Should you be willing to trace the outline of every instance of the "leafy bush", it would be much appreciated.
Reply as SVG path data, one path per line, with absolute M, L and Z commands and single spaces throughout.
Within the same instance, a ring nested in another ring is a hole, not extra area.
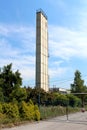
M 27 96 L 26 89 L 24 88 L 17 88 L 15 89 L 14 89 L 10 95 L 10 101 L 15 101 L 13 100 L 20 102 L 26 100 Z
M 73 107 L 77 107 L 81 106 L 81 99 L 75 96 L 70 94 L 71 95 L 67 95 L 67 96 L 69 100 L 69 106 Z
M 15 118 L 15 119 L 19 118 L 19 113 L 18 106 L 16 104 L 8 103 L 4 103 L 2 106 L 3 110 L 3 114 L 6 114 L 8 118 Z
M 54 105 L 56 105 L 67 106 L 68 104 L 68 97 L 67 99 L 66 95 L 61 94 L 57 94 L 55 100 L 54 101 Z
M 20 117 L 24 119 L 25 121 L 25 119 L 29 119 L 30 118 L 28 112 L 29 111 L 28 108 L 27 104 L 23 101 L 22 101 L 19 106 L 19 109 Z
M 34 108 L 34 119 L 38 121 L 39 119 L 40 121 L 40 113 L 37 105 L 35 105 Z
M 0 85 L 0 101 L 0 102 L 4 102 L 4 98 L 3 91 L 1 87 Z M 1 80 L 3 79 L 0 79 L 0 84 L 1 86 Z
M 6 115 L 2 113 L 0 113 L 0 124 L 1 124 L 5 121 L 6 117 Z
M 19 110 L 21 119 L 28 120 L 39 120 L 40 119 L 40 115 L 38 107 L 35 106 L 31 100 L 30 101 L 29 103 L 24 103 L 26 102 L 22 101 L 19 107 Z
M 0 102 L 0 113 L 4 112 L 3 111 L 2 108 L 2 104 Z

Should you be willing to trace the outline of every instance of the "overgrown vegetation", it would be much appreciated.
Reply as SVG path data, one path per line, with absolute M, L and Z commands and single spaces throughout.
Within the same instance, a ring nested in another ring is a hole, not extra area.
M 21 75 L 18 70 L 15 72 L 12 71 L 12 64 L 8 64 L 10 65 L 5 66 L 1 69 L 0 70 L 0 124 L 2 124 L 13 123 L 27 120 L 31 121 L 32 120 L 40 120 L 40 113 L 38 107 L 38 105 L 36 104 L 32 104 L 34 103 L 30 100 L 31 98 L 29 97 L 28 99 L 28 96 L 27 89 L 23 87 L 21 87 L 22 83 L 22 80 Z
M 62 106 L 51 106 L 47 107 L 43 106 L 45 107 L 40 107 L 41 118 L 42 120 L 45 119 L 52 118 L 58 116 L 66 115 L 67 114 L 66 111 L 67 108 Z M 69 105 L 68 109 L 68 113 L 74 113 L 80 111 L 80 108 L 78 107 L 70 107 Z
M 36 121 L 40 120 L 40 113 L 37 105 L 34 105 L 32 101 L 31 100 L 27 103 L 23 101 L 18 104 L 14 103 L 0 103 L 0 124 L 14 123 L 27 120 L 32 121 L 32 120 L 36 120 Z
M 15 72 L 12 71 L 12 64 L 10 64 L 0 69 L 0 124 L 14 123 L 14 124 L 21 121 L 29 121 L 36 120 L 45 119 L 49 117 L 52 117 L 60 115 L 65 115 L 66 111 L 66 107 L 69 106 L 69 112 L 76 110 L 75 111 L 75 112 L 78 111 L 81 106 L 84 100 L 85 104 L 87 100 L 87 96 L 85 94 L 84 96 L 80 95 L 67 94 L 65 95 L 55 91 L 53 92 L 46 92 L 42 89 L 36 88 L 32 89 L 31 87 L 25 87 L 27 86 L 22 87 L 22 80 L 21 75 L 18 70 Z M 81 78 L 81 75 L 79 71 L 76 71 L 75 74 L 74 82 L 75 83 L 71 84 L 71 91 L 72 93 L 83 92 L 87 92 L 87 88 L 84 84 L 84 82 Z M 78 110 L 77 108 L 78 106 Z
M 84 107 L 85 103 L 86 102 L 84 102 L 87 98 L 86 94 L 79 94 L 82 93 L 87 93 L 87 87 L 85 84 L 84 86 L 84 81 L 81 77 L 81 75 L 80 71 L 76 70 L 73 84 L 71 84 L 71 92 L 74 93 L 80 93 L 77 95 L 76 96 L 80 98 L 82 102 L 82 107 Z

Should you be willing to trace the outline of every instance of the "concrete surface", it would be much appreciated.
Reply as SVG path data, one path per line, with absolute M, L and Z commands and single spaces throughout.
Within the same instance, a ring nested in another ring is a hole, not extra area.
M 83 112 L 81 112 L 74 114 L 70 114 L 68 117 L 66 116 L 57 117 L 55 118 L 43 121 L 36 122 L 22 125 L 21 126 L 17 126 L 12 128 L 4 128 L 1 130 L 87 130 L 87 112 L 81 113 Z

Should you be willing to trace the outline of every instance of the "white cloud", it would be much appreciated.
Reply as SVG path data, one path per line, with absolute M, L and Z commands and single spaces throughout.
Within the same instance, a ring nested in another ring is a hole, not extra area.
M 13 69 L 14 71 L 19 70 L 19 72 L 20 72 L 23 79 L 23 82 L 31 81 L 31 82 L 35 80 L 35 31 L 33 27 L 26 26 L 10 25 L 4 25 L 0 24 L 0 36 L 1 34 L 0 39 L 0 67 L 4 67 L 2 66 L 12 63 L 13 65 Z
M 49 70 L 49 74 L 51 79 L 54 78 L 58 77 L 56 78 L 60 77 L 59 78 L 63 76 L 66 72 L 68 69 L 67 67 L 61 68 L 63 67 L 58 67 L 57 69 L 54 65 L 54 68 L 50 68 Z
M 34 27 L 26 26 L 19 25 L 21 26 L 15 25 L 8 25 L 0 24 L 0 28 L 2 28 L 0 31 L 0 44 L 1 48 L 5 49 L 5 46 L 7 50 L 9 48 L 11 51 L 11 48 L 14 48 L 13 51 L 17 49 L 17 51 L 21 51 L 22 48 L 22 52 L 29 51 L 27 52 L 32 51 L 30 52 L 35 51 L 35 31 Z
M 54 57 L 60 57 L 60 58 L 68 60 L 73 57 L 86 58 L 87 56 L 87 49 L 86 51 L 87 45 L 87 38 L 86 36 L 87 32 L 84 32 L 80 30 L 81 31 L 73 30 L 72 30 L 68 28 L 56 26 L 50 26 L 49 29 L 50 30 L 49 33 L 50 31 L 49 37 L 50 41 L 49 42 L 49 46 L 51 54 L 49 55 L 52 55 Z
M 35 29 L 34 27 L 18 25 L 5 25 L 0 24 L 0 66 L 6 65 L 10 63 L 13 63 L 13 69 L 19 69 L 22 75 L 24 80 L 30 80 L 34 81 L 35 79 L 35 45 L 36 47 L 35 40 Z M 50 59 L 52 58 L 55 60 L 53 64 L 51 59 L 49 63 L 53 65 L 49 68 L 50 77 L 53 78 L 57 75 L 59 78 L 59 76 L 62 77 L 62 75 L 66 73 L 70 68 L 68 66 L 66 67 L 62 67 L 63 64 L 64 66 L 64 62 L 70 61 L 71 58 L 87 58 L 87 31 L 85 19 L 83 16 L 84 20 L 82 21 L 80 21 L 82 27 L 78 27 L 80 28 L 77 30 L 73 28 L 58 26 L 57 24 L 56 26 L 52 25 L 49 26 L 49 47 Z M 85 23 L 85 28 L 83 28 L 84 26 L 84 21 Z

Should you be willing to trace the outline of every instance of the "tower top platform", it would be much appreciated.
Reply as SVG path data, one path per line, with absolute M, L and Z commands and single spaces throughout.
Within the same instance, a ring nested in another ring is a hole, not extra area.
M 45 18 L 48 19 L 47 16 L 44 11 L 40 8 L 40 9 L 37 10 L 36 13 L 42 13 Z

